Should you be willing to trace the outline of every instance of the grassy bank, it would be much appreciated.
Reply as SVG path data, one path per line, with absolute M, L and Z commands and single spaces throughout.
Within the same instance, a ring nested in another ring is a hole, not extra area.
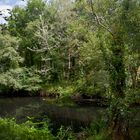
M 77 139 L 84 140 L 105 140 L 107 139 L 107 135 L 103 129 L 105 125 L 101 122 L 96 123 L 91 125 L 91 127 L 89 128 L 83 129 L 83 131 L 78 133 L 73 133 L 71 128 L 70 127 L 64 128 L 63 126 L 58 130 L 56 134 L 52 134 L 51 130 L 49 128 L 47 123 L 39 123 L 43 126 L 41 127 L 37 127 L 39 126 L 38 123 L 27 122 L 22 124 L 17 124 L 14 119 L 4 119 L 0 118 L 0 139 L 3 140 L 79 140 Z

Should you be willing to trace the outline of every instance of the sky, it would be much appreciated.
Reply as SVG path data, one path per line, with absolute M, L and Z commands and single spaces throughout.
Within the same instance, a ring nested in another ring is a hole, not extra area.
M 23 0 L 0 0 L 0 10 L 2 14 L 1 16 L 0 14 L 0 24 L 2 24 L 6 23 L 6 22 L 3 17 L 7 17 L 11 15 L 9 14 L 8 13 L 7 9 L 11 9 L 15 6 L 17 5 L 20 6 L 25 6 L 26 5 L 26 1 L 25 3 L 26 0 L 25 1 Z
M 0 4 L 1 6 L 4 5 L 8 5 L 12 7 L 16 5 L 21 5 L 21 6 L 25 5 L 25 1 L 27 0 L 0 0 Z

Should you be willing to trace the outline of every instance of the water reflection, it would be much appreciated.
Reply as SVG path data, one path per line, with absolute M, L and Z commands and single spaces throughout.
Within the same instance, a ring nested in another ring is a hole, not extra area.
M 101 116 L 102 112 L 104 109 L 96 107 L 90 107 L 70 106 L 59 106 L 55 104 L 50 104 L 46 102 L 43 98 L 33 97 L 23 97 L 21 98 L 0 98 L 0 117 L 14 117 L 16 118 L 18 122 L 22 122 L 26 121 L 28 117 L 37 117 L 41 119 L 42 119 L 47 116 L 51 121 L 51 122 L 53 125 L 53 127 L 57 128 L 61 126 L 61 125 L 68 126 L 70 125 L 74 129 L 78 130 L 78 127 L 85 127 L 89 125 L 90 123 L 91 122 L 95 120 L 99 117 Z

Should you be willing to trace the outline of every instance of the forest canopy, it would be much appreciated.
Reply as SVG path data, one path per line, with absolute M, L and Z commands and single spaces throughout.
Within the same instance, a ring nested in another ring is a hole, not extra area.
M 88 1 L 84 0 L 80 1 L 58 0 L 53 0 L 46 3 L 42 0 L 30 0 L 25 7 L 14 7 L 11 12 L 11 16 L 7 19 L 8 23 L 5 25 L 1 24 L 1 31 L 0 40 L 1 44 L 0 59 L 1 66 L 0 70 L 1 74 L 0 79 L 0 83 L 3 90 L 7 90 L 7 88 L 15 90 L 39 90 L 51 84 L 65 84 L 72 85 L 76 91 L 81 92 L 100 94 L 108 94 L 113 91 L 113 92 L 120 87 L 120 93 L 124 90 L 138 89 L 139 75 L 139 57 L 140 17 L 139 13 L 140 9 L 139 6 L 140 4 L 138 0 L 108 1 L 110 0 L 105 1 L 101 0 Z M 118 75 L 121 75 L 120 79 Z M 112 82 L 109 80 L 113 79 Z
M 12 9 L 11 15 L 7 20 L 7 24 L 0 24 L 0 93 L 24 91 L 35 93 L 42 91 L 48 91 L 59 92 L 63 97 L 72 94 L 77 93 L 100 96 L 109 99 L 110 119 L 109 127 L 111 128 L 113 134 L 113 138 L 117 138 L 121 140 L 119 136 L 125 139 L 129 137 L 127 132 L 123 132 L 123 129 L 128 127 L 127 117 L 129 108 L 132 103 L 140 102 L 140 0 L 92 0 L 51 0 L 47 2 L 40 0 L 29 0 L 24 8 L 17 6 Z

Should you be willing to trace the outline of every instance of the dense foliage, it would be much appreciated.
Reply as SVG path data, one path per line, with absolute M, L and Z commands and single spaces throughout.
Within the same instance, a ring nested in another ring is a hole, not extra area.
M 13 9 L 6 25 L 1 25 L 0 44 L 0 92 L 3 93 L 7 92 L 28 91 L 35 93 L 40 91 L 47 92 L 45 91 L 59 92 L 63 96 L 75 93 L 81 93 L 105 97 L 109 99 L 109 129 L 114 140 L 118 139 L 122 140 L 129 139 L 129 128 L 128 130 L 130 105 L 140 102 L 140 85 L 139 87 L 140 79 L 140 46 L 140 4 L 139 0 L 74 0 L 52 0 L 48 2 L 41 0 L 29 0 L 24 8 L 16 7 Z
M 34 123 L 30 121 L 25 122 L 27 123 L 20 124 L 16 124 L 15 120 L 13 119 L 4 119 L 0 118 L 0 138 L 4 140 L 13 140 L 17 139 L 22 140 L 59 140 L 75 140 L 79 139 L 84 140 L 93 140 L 91 139 L 98 140 L 104 140 L 109 138 L 105 132 L 104 133 L 103 128 L 105 127 L 104 126 L 103 123 L 92 124 L 90 128 L 87 130 L 83 132 L 83 137 L 82 134 L 80 135 L 79 136 L 72 132 L 71 128 L 70 127 L 64 128 L 66 127 L 62 126 L 58 130 L 56 134 L 52 134 L 48 126 L 50 124 L 40 122 L 38 123 Z M 36 127 L 38 124 L 42 124 L 42 127 L 40 128 Z M 86 138 L 85 136 L 84 132 L 88 133 L 87 134 Z M 103 127 L 101 130 L 102 130 L 101 132 L 100 130 L 101 127 Z
M 26 8 L 16 7 L 13 9 L 7 25 L 1 25 L 1 33 L 0 40 L 1 44 L 0 59 L 1 67 L 0 71 L 1 73 L 0 82 L 3 90 L 8 87 L 9 89 L 18 90 L 22 90 L 37 91 L 42 90 L 50 85 L 72 85 L 77 92 L 82 92 L 94 94 L 109 95 L 110 92 L 119 92 L 121 95 L 126 88 L 129 90 L 138 88 L 139 76 L 139 28 L 139 3 L 137 0 L 133 1 L 125 0 L 121 2 L 117 1 L 92 1 L 87 2 L 83 0 L 74 2 L 65 0 L 61 1 L 56 1 L 54 0 L 46 3 L 41 0 L 28 1 Z M 117 88 L 120 91 L 116 91 Z

